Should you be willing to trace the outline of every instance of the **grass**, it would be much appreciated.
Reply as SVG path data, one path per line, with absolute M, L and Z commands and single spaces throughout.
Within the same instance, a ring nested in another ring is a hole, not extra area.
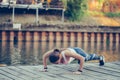
M 111 12 L 107 13 L 105 13 L 105 16 L 110 17 L 120 17 L 120 12 L 115 13 Z
M 98 11 L 87 11 L 87 14 L 90 16 L 95 16 L 93 17 L 98 16 L 104 16 L 112 18 L 115 17 L 120 17 L 120 12 L 106 12 L 106 13 Z
M 87 14 L 90 16 L 104 16 L 104 13 L 99 11 L 87 11 Z

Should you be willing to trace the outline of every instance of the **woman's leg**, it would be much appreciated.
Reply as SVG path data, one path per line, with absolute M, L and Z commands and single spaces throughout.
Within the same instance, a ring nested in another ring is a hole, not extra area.
M 86 61 L 97 60 L 99 60 L 99 65 L 102 66 L 104 65 L 105 61 L 103 56 L 99 56 L 95 54 L 89 54 L 89 55 L 86 59 Z
M 88 55 L 89 56 L 84 50 L 78 47 L 74 47 L 73 49 L 80 55 L 84 57 L 85 58 L 85 62 Z M 78 60 L 78 64 L 80 64 L 80 60 Z
M 86 61 L 95 60 L 100 60 L 100 56 L 99 56 L 95 54 L 90 54 L 86 57 Z
M 102 66 L 103 66 L 105 61 L 103 56 L 99 56 L 95 54 L 89 54 L 85 52 L 85 51 L 78 47 L 74 47 L 76 48 L 73 48 L 76 52 L 84 57 L 85 57 L 85 61 L 98 60 L 99 60 L 99 65 Z M 78 59 L 78 64 L 80 64 L 80 61 Z
M 73 49 L 79 54 L 84 57 L 87 57 L 88 55 L 84 50 L 78 47 L 74 47 Z

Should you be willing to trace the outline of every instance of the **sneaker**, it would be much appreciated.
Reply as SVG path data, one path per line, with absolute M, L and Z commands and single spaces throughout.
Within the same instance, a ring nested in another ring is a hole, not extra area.
M 103 66 L 105 63 L 105 61 L 104 56 L 100 56 L 99 65 L 99 66 Z

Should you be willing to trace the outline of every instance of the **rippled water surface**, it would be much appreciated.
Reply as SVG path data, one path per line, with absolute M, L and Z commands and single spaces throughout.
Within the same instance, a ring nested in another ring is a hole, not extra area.
M 92 42 L 15 42 L 17 43 L 11 42 L 0 42 L 0 64 L 15 65 L 38 65 L 42 63 L 42 55 L 47 51 L 54 48 L 60 48 L 75 47 L 79 47 L 83 49 L 88 53 L 95 53 L 99 55 L 104 55 L 106 59 L 106 62 L 120 61 L 120 43 L 106 43 L 102 42 L 98 43 Z

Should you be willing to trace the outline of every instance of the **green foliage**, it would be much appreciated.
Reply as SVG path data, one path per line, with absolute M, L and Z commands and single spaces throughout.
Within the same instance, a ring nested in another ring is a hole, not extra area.
M 98 0 L 99 3 L 103 3 L 105 0 Z
M 74 21 L 80 20 L 84 15 L 86 10 L 87 10 L 86 0 L 68 0 L 67 3 L 67 10 L 65 11 L 65 15 L 69 20 Z
M 105 13 L 105 16 L 112 17 L 120 17 L 120 11 L 119 13 L 115 13 L 109 12 L 110 13 Z
M 67 0 L 62 0 L 65 10 L 67 7 Z

